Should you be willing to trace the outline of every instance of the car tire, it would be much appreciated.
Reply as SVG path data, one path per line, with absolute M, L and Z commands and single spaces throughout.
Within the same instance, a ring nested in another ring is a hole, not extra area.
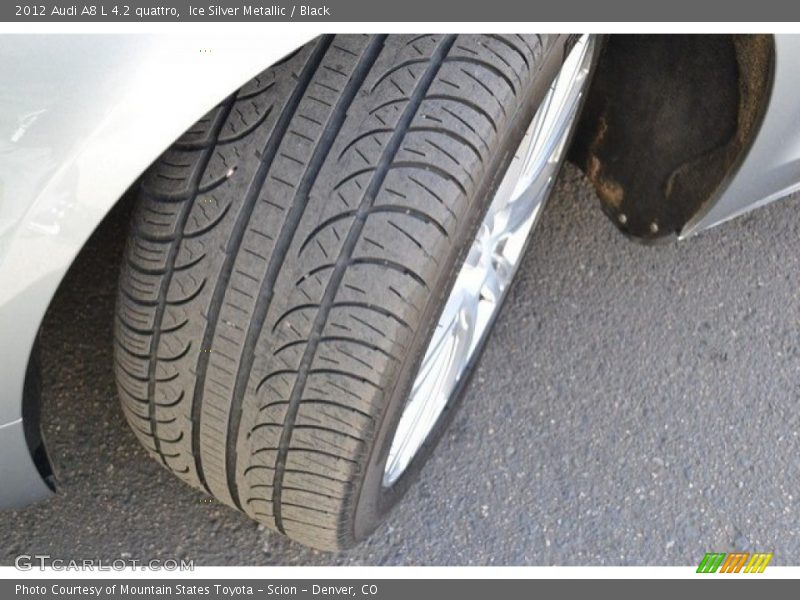
M 558 36 L 472 35 L 344 35 L 320 37 L 256 77 L 204 116 L 152 165 L 143 176 L 121 273 L 115 323 L 115 370 L 124 413 L 137 437 L 152 456 L 184 481 L 297 541 L 329 551 L 347 547 L 371 533 L 401 496 L 437 440 L 456 402 L 455 398 L 406 470 L 390 487 L 381 483 L 389 447 L 411 385 L 451 286 L 495 190 L 564 56 L 566 40 Z

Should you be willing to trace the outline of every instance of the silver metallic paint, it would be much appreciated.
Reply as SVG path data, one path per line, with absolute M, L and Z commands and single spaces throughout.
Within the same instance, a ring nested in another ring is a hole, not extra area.
M 772 88 L 760 128 L 738 169 L 720 188 L 705 208 L 686 224 L 680 235 L 682 239 L 741 215 L 800 189 L 800 103 L 797 96 L 800 91 L 800 35 L 794 34 L 775 35 L 775 61 Z

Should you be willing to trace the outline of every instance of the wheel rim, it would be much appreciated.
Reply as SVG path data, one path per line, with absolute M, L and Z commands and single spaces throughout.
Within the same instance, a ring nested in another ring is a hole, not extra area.
M 461 379 L 471 363 L 477 349 L 486 336 L 517 270 L 532 229 L 554 183 L 591 66 L 594 39 L 584 34 L 572 50 L 534 117 L 495 195 L 456 279 L 420 366 L 393 439 L 383 476 L 383 485 L 388 488 L 402 475 L 427 438 L 449 403 Z

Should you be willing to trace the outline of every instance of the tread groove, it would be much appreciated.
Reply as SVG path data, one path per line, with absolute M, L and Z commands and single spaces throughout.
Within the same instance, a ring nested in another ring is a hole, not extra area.
M 330 147 L 338 134 L 347 115 L 347 111 L 368 73 L 370 66 L 383 47 L 385 36 L 376 36 L 365 49 L 331 114 L 327 126 L 323 131 L 301 182 L 298 186 L 292 200 L 291 207 L 277 240 L 265 277 L 261 284 L 257 300 L 242 347 L 239 367 L 234 386 L 234 399 L 244 394 L 249 381 L 256 343 L 272 299 L 274 284 L 288 248 L 294 236 L 296 227 L 305 209 L 310 191 L 328 154 Z M 236 504 L 240 505 L 236 475 L 237 452 L 234 444 L 233 452 L 227 452 L 227 473 L 229 486 Z M 236 406 L 231 412 L 228 424 L 229 439 L 234 439 L 240 425 L 241 415 L 241 406 Z M 333 42 L 333 36 L 328 42 Z
M 181 208 L 178 218 L 178 232 L 175 237 L 175 242 L 170 246 L 166 262 L 168 268 L 162 279 L 158 294 L 158 303 L 156 307 L 154 318 L 154 323 L 161 323 L 167 306 L 167 296 L 173 273 L 172 268 L 176 261 L 180 247 L 181 233 L 187 222 L 191 211 L 191 204 L 187 202 Z M 166 458 L 161 449 L 161 441 L 156 430 L 159 422 L 156 416 L 155 392 L 157 361 L 153 356 L 148 363 L 148 398 L 150 402 L 148 409 L 150 427 L 154 442 L 154 448 L 163 464 L 167 465 Z M 223 109 L 217 117 L 213 128 L 217 134 L 221 129 L 233 105 L 233 99 L 231 96 L 226 102 Z M 151 352 L 157 353 L 161 336 L 166 330 L 157 328 L 153 331 L 150 343 Z M 213 151 L 213 146 L 205 148 L 201 157 L 198 172 L 202 173 L 210 161 Z M 198 175 L 192 183 L 193 194 L 200 188 L 200 176 Z
M 270 165 L 277 150 L 278 142 L 283 136 L 290 125 L 291 117 L 297 109 L 302 97 L 333 38 L 327 37 L 319 41 L 312 54 L 308 59 L 293 91 L 276 122 L 267 142 L 266 149 L 262 155 L 258 171 L 249 189 L 229 243 L 222 272 L 214 288 L 205 330 L 202 339 L 202 348 L 210 348 L 212 343 L 224 296 L 225 288 L 234 267 L 235 249 L 239 246 L 249 222 L 249 207 L 256 201 L 260 187 L 254 183 L 266 179 Z M 200 352 L 195 370 L 196 378 L 192 404 L 192 422 L 196 424 L 193 430 L 192 443 L 192 450 L 199 479 L 206 490 L 210 491 L 203 473 L 200 445 L 200 421 L 204 383 L 210 357 L 209 353 Z
M 300 364 L 300 371 L 293 386 L 285 419 L 285 425 L 281 435 L 275 473 L 275 487 L 273 495 L 273 512 L 277 529 L 285 533 L 281 508 L 282 485 L 286 467 L 286 461 L 293 427 L 299 407 L 299 403 L 305 383 L 311 370 L 311 364 L 317 349 L 330 306 L 334 301 L 334 296 L 359 237 L 369 208 L 374 201 L 381 186 L 401 145 L 406 132 L 455 40 L 455 36 L 451 35 L 438 44 L 423 75 L 419 78 L 416 86 L 390 139 L 383 150 L 380 163 L 371 178 L 358 210 L 355 222 L 349 230 L 335 267 L 324 292 L 322 305 L 312 328 L 312 333 Z

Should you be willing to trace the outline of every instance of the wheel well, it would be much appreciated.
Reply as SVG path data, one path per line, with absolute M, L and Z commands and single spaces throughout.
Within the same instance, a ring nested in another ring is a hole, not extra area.
M 718 191 L 745 155 L 758 130 L 770 92 L 774 60 L 774 44 L 772 35 L 617 35 L 606 39 L 571 151 L 571 159 L 579 165 L 592 182 L 606 214 L 628 235 L 647 242 L 678 233 L 689 219 L 712 204 Z
M 41 427 L 41 364 L 38 336 L 33 346 L 26 371 L 23 392 L 22 414 L 23 418 L 23 429 L 25 440 L 35 467 L 43 481 L 51 490 L 55 492 L 55 478 L 52 466 L 48 457 L 42 436 Z

